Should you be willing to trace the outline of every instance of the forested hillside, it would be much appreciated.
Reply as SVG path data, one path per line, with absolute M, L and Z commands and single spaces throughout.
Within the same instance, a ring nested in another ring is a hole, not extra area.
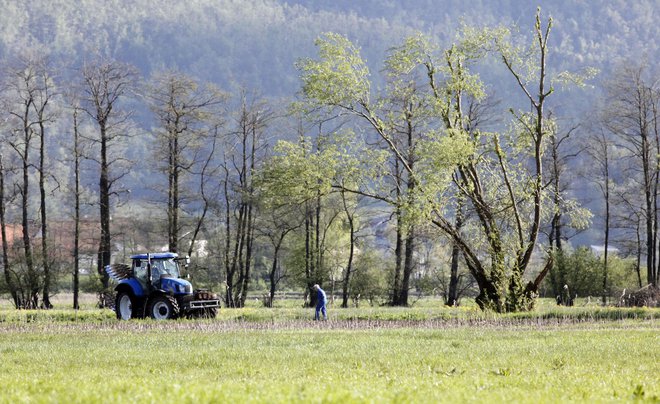
M 351 1 L 195 0 L 183 2 L 173 0 L 161 1 L 148 0 L 124 1 L 83 0 L 74 2 L 63 0 L 37 0 L 27 2 L 4 0 L 0 2 L 0 57 L 29 45 L 39 44 L 55 58 L 70 66 L 77 66 L 96 52 L 136 65 L 146 77 L 156 70 L 175 68 L 230 90 L 239 85 L 254 89 L 268 96 L 293 96 L 299 87 L 294 64 L 298 58 L 311 56 L 314 51 L 313 41 L 320 33 L 331 31 L 345 35 L 361 47 L 374 72 L 378 72 L 386 50 L 399 42 L 405 35 L 418 31 L 434 36 L 442 43 L 452 38 L 460 22 L 472 25 L 516 24 L 527 30 L 529 17 L 537 10 L 535 3 L 515 1 L 391 1 L 385 0 Z M 631 58 L 657 60 L 660 51 L 657 39 L 660 35 L 657 20 L 657 1 L 604 1 L 555 1 L 542 3 L 543 13 L 555 19 L 553 51 L 558 53 L 554 60 L 563 68 L 590 65 L 608 72 L 616 61 Z

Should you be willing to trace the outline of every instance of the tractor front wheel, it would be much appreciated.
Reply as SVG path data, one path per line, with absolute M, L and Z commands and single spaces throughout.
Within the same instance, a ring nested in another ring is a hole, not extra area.
M 178 314 L 179 310 L 178 304 L 175 299 L 168 296 L 157 296 L 150 302 L 148 311 L 150 316 L 152 319 L 161 320 L 176 318 Z
M 124 292 L 120 292 L 117 296 L 115 304 L 115 311 L 118 319 L 123 320 L 130 320 L 133 316 L 133 300 L 130 294 Z

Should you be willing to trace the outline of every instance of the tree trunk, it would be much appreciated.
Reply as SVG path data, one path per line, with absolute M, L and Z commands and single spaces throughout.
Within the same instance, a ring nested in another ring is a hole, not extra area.
M 240 302 L 242 278 L 243 252 L 245 236 L 244 235 L 245 208 L 242 204 L 239 209 L 239 213 L 236 224 L 237 228 L 235 233 L 235 237 L 231 262 L 231 269 L 227 279 L 228 289 L 234 293 L 230 298 L 231 305 L 228 307 L 240 307 Z M 236 275 L 239 279 L 234 280 Z
M 278 266 L 278 261 L 279 251 L 284 238 L 284 233 L 283 233 L 274 247 L 273 260 L 269 274 L 269 296 L 267 304 L 267 307 L 272 308 L 274 300 L 276 289 L 276 283 L 277 285 L 276 277 Z
M 561 239 L 562 235 L 561 228 L 561 205 L 559 165 L 559 156 L 556 136 L 550 136 L 552 167 L 551 175 L 552 181 L 552 193 L 553 213 L 549 235 L 549 242 L 551 253 L 555 255 L 557 259 L 554 260 L 554 264 L 550 270 L 551 284 L 554 296 L 561 296 L 565 282 L 564 276 L 565 272 L 565 261 L 563 256 L 562 243 Z
M 79 307 L 79 285 L 80 238 L 80 168 L 80 159 L 81 155 L 79 147 L 79 139 L 77 115 L 77 109 L 74 109 L 73 118 L 74 142 L 74 174 L 75 178 L 74 203 L 74 247 L 73 256 L 74 260 L 73 283 L 73 308 L 77 310 Z
M 654 210 L 654 248 L 658 246 L 659 218 L 658 194 L 660 185 L 660 132 L 658 126 L 658 104 L 660 101 L 660 92 L 653 88 L 648 90 L 651 113 L 649 125 L 654 136 L 654 140 L 656 148 L 654 162 L 654 196 L 653 200 Z M 657 250 L 656 253 L 656 260 L 654 263 L 653 272 L 652 276 L 653 280 L 652 284 L 656 286 L 658 285 L 659 276 L 660 260 L 657 259 Z
M 226 277 L 225 280 L 225 307 L 234 307 L 233 302 L 233 290 L 231 286 L 233 283 L 233 270 L 230 257 L 231 257 L 231 210 L 228 186 L 229 180 L 229 172 L 226 166 L 224 166 L 225 174 L 223 186 L 225 209 L 225 219 L 224 223 L 225 229 L 224 264 Z
M 317 195 L 315 209 L 314 237 L 314 250 L 315 266 L 314 281 L 320 284 L 322 280 L 320 277 L 320 273 L 323 268 L 323 252 L 321 248 L 321 218 L 322 202 L 320 192 Z
M 450 279 L 447 297 L 445 303 L 448 306 L 457 306 L 459 297 L 458 292 L 459 275 L 458 274 L 460 256 L 460 249 L 455 240 L 452 244 L 451 264 L 450 273 Z M 456 210 L 455 225 L 456 231 L 460 233 L 463 222 L 463 199 L 459 198 L 457 202 Z
M 344 278 L 342 284 L 342 308 L 348 308 L 348 304 L 350 287 L 350 281 L 353 269 L 353 264 L 355 245 L 354 234 L 355 236 L 355 231 L 352 223 L 351 222 L 350 235 L 351 239 L 350 243 L 349 256 L 346 269 Z
M 350 280 L 352 273 L 355 245 L 355 227 L 353 214 L 349 210 L 346 201 L 345 194 L 342 190 L 342 199 L 345 212 L 346 213 L 349 226 L 350 239 L 349 256 L 342 283 L 342 301 L 341 308 L 348 308 L 349 292 Z
M 307 259 L 306 268 L 308 268 L 306 275 L 307 292 L 309 295 L 309 307 L 315 307 L 317 300 L 317 296 L 313 288 L 313 284 L 322 284 L 321 273 L 323 256 L 322 255 L 320 238 L 321 232 L 321 226 L 320 221 L 322 208 L 321 195 L 317 194 L 312 206 L 308 208 L 308 218 L 306 222 L 306 261 Z
M 39 127 L 40 131 L 40 149 L 39 172 L 40 205 L 41 215 L 42 248 L 43 260 L 44 282 L 42 297 L 42 307 L 49 310 L 53 307 L 50 301 L 51 275 L 50 261 L 48 247 L 48 236 L 47 213 L 45 183 L 45 130 L 42 117 L 40 117 Z
M 246 250 L 245 257 L 243 282 L 240 286 L 242 290 L 241 303 L 241 307 L 244 307 L 248 292 L 249 286 L 251 267 L 253 253 L 254 227 L 253 208 L 251 202 L 248 207 L 246 236 Z
M 603 273 L 603 290 L 602 301 L 603 305 L 607 305 L 608 289 L 608 260 L 609 238 L 609 232 L 610 210 L 609 201 L 610 200 L 606 200 L 605 229 L 605 241 L 604 250 Z M 609 196 L 605 198 L 609 199 Z
M 4 170 L 2 153 L 0 156 L 0 229 L 2 241 L 2 256 L 3 270 L 6 284 L 12 297 L 13 302 L 16 309 L 22 308 L 23 303 L 22 302 L 18 295 L 14 281 L 11 276 L 11 268 L 9 258 L 9 248 L 7 240 L 6 222 L 5 217 Z
M 306 203 L 305 235 L 305 275 L 307 288 L 306 293 L 310 298 L 309 305 L 311 308 L 315 303 L 315 294 L 310 292 L 312 291 L 314 282 L 312 278 L 314 271 L 314 264 L 312 248 L 312 240 L 313 218 L 310 207 Z
M 400 295 L 402 270 L 403 266 L 403 241 L 404 227 L 401 207 L 399 207 L 401 195 L 401 184 L 402 184 L 399 159 L 397 157 L 395 160 L 394 172 L 396 184 L 395 188 L 397 205 L 395 208 L 396 232 L 395 251 L 395 266 L 392 289 L 391 296 L 391 305 L 396 306 L 400 305 L 401 298 Z
M 399 298 L 398 305 L 403 306 L 408 306 L 409 302 L 408 301 L 410 285 L 410 280 L 414 267 L 414 262 L 415 236 L 415 230 L 413 226 L 410 226 L 405 242 L 404 266 L 403 271 L 403 275 L 399 292 Z
M 194 246 L 209 209 L 210 203 L 210 199 L 205 192 L 207 177 L 207 171 L 215 156 L 218 131 L 217 126 L 215 129 L 215 134 L 212 139 L 212 144 L 211 149 L 204 164 L 200 174 L 200 195 L 204 205 L 203 206 L 202 212 L 198 220 L 190 242 L 188 250 L 188 257 L 192 256 L 194 251 Z
M 607 143 L 605 143 L 604 164 L 603 168 L 604 170 L 604 181 L 605 217 L 604 253 L 603 272 L 603 290 L 602 301 L 603 305 L 607 305 L 607 299 L 609 290 L 608 283 L 608 260 L 609 252 L 608 254 L 610 231 L 610 186 L 609 157 L 607 149 Z
M 400 208 L 396 207 L 395 209 L 396 227 L 395 256 L 395 267 L 392 291 L 391 303 L 394 307 L 400 305 L 401 276 L 403 265 L 403 226 Z
M 636 256 L 636 265 L 635 267 L 637 275 L 638 283 L 638 288 L 642 288 L 641 262 L 642 252 L 642 247 L 641 234 L 640 230 L 639 221 L 637 221 L 636 232 L 637 243 Z
M 34 266 L 33 256 L 30 233 L 29 208 L 29 168 L 30 170 L 29 156 L 31 137 L 31 129 L 28 123 L 29 107 L 29 103 L 26 107 L 23 122 L 24 122 L 23 133 L 24 149 L 22 153 L 22 174 L 23 178 L 20 190 L 22 198 L 21 204 L 22 218 L 22 234 L 24 250 L 24 254 L 29 282 L 28 286 L 30 295 L 27 302 L 28 308 L 35 309 L 38 307 L 38 302 L 39 286 Z
M 101 231 L 101 236 L 98 253 L 97 271 L 100 276 L 104 292 L 109 288 L 109 275 L 105 272 L 104 268 L 111 263 L 111 244 L 110 221 L 110 193 L 109 170 L 107 151 L 107 136 L 105 123 L 103 120 L 100 124 L 101 165 L 99 184 L 100 217 Z M 103 307 L 105 302 L 100 302 Z
M 250 125 L 246 128 L 245 139 L 250 139 L 250 153 L 246 156 L 250 166 L 246 168 L 244 178 L 244 187 L 247 192 L 248 203 L 247 223 L 247 227 L 246 231 L 247 235 L 246 256 L 245 265 L 245 274 L 242 285 L 243 293 L 241 306 L 244 306 L 247 297 L 249 286 L 253 253 L 254 235 L 254 226 L 256 214 L 254 200 L 255 195 L 253 181 L 256 165 L 257 122 L 250 119 L 246 122 Z M 247 151 L 244 146 L 244 153 Z
M 656 251 L 654 241 L 655 213 L 655 209 L 653 205 L 653 198 L 651 190 L 651 184 L 648 150 L 648 144 L 646 136 L 644 134 L 642 143 L 644 147 L 643 151 L 644 155 L 643 167 L 644 173 L 644 177 L 646 217 L 646 241 L 647 263 L 647 279 L 649 283 L 653 283 L 654 278 L 653 274 L 656 258 L 655 260 Z
M 168 206 L 168 239 L 169 237 L 168 248 L 170 252 L 178 252 L 179 202 L 179 173 L 180 169 L 179 156 L 178 133 L 178 121 L 174 129 L 170 136 L 170 145 L 169 189 L 168 193 L 169 197 Z

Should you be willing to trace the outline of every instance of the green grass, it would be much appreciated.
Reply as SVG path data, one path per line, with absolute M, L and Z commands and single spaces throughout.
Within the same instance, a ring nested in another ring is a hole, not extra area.
M 410 308 L 388 308 L 332 309 L 330 322 L 311 322 L 312 310 L 288 305 L 274 310 L 252 307 L 239 310 L 223 309 L 216 320 L 142 321 L 118 322 L 109 310 L 79 310 L 26 311 L 0 310 L 0 403 L 80 403 L 133 402 L 174 403 L 249 402 L 603 402 L 637 400 L 660 403 L 660 366 L 658 309 L 624 309 L 589 307 L 559 308 L 549 305 L 524 315 L 500 315 L 480 312 L 471 306 L 449 310 L 429 303 Z
M 329 312 L 331 319 L 340 321 L 401 322 L 442 322 L 454 325 L 477 325 L 482 323 L 515 324 L 540 322 L 545 323 L 568 323 L 602 321 L 635 320 L 660 320 L 660 309 L 604 307 L 593 303 L 583 303 L 573 307 L 559 307 L 550 299 L 539 299 L 536 309 L 530 312 L 503 314 L 484 312 L 471 302 L 456 308 L 446 308 L 439 299 L 423 299 L 418 301 L 411 307 L 399 308 L 372 306 L 364 305 L 358 308 L 341 309 L 330 305 Z M 114 321 L 116 315 L 110 310 L 99 310 L 94 307 L 94 299 L 87 297 L 88 301 L 81 310 L 75 311 L 69 308 L 69 301 L 57 301 L 54 310 L 13 310 L 7 301 L 0 309 L 0 323 L 67 322 L 103 322 Z M 247 307 L 240 309 L 221 309 L 218 315 L 218 321 L 234 321 L 268 323 L 279 323 L 295 321 L 306 321 L 313 317 L 313 309 L 303 308 L 301 302 L 293 300 L 277 301 L 276 307 L 272 309 L 264 309 L 259 302 L 249 301 Z
M 607 401 L 642 397 L 652 399 L 659 397 L 657 378 L 660 368 L 657 348 L 660 344 L 659 329 L 649 326 L 557 330 L 478 328 L 450 329 L 328 329 L 314 325 L 293 329 L 218 329 L 207 323 L 199 329 L 183 327 L 181 323 L 159 324 L 143 322 L 91 328 L 27 326 L 5 329 L 0 335 L 2 402 L 223 402 L 227 401 L 282 402 L 462 402 L 466 401 L 511 402 Z

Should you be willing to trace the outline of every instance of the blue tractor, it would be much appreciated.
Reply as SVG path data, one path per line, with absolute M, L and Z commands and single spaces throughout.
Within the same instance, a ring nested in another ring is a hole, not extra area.
M 149 317 L 156 319 L 169 319 L 181 317 L 193 318 L 198 317 L 214 318 L 220 305 L 217 295 L 207 290 L 193 290 L 192 285 L 189 281 L 181 278 L 180 264 L 182 260 L 188 266 L 189 258 L 180 258 L 177 253 L 166 252 L 164 253 L 140 254 L 131 256 L 132 265 L 114 264 L 106 266 L 105 270 L 118 284 L 115 289 L 116 293 L 115 310 L 118 319 L 125 320 Z

